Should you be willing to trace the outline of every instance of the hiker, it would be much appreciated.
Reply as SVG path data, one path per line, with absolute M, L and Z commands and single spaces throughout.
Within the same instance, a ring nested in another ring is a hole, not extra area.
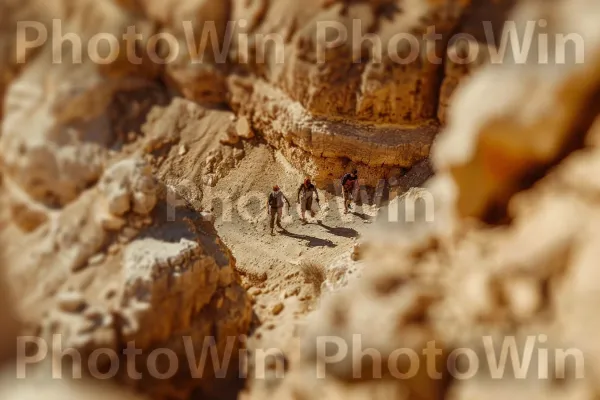
M 274 235 L 274 225 L 276 221 L 278 227 L 283 229 L 281 223 L 282 213 L 284 205 L 284 199 L 290 209 L 290 202 L 280 189 L 278 185 L 275 185 L 267 200 L 267 205 L 270 215 L 270 221 L 271 235 Z
M 344 202 L 344 213 L 347 214 L 352 202 L 354 192 L 358 183 L 358 172 L 355 168 L 351 173 L 347 173 L 343 176 L 341 181 L 342 185 L 343 194 Z
M 301 220 L 303 224 L 307 223 L 305 216 L 305 212 L 308 210 L 310 213 L 311 217 L 315 218 L 315 213 L 312 209 L 313 194 L 315 195 L 317 204 L 320 202 L 318 193 L 316 188 L 311 182 L 310 178 L 306 178 L 304 182 L 300 186 L 297 193 L 297 199 L 301 206 Z

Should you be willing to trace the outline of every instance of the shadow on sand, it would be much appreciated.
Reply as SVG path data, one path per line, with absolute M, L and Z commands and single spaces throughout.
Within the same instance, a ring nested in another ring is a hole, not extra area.
M 365 221 L 372 221 L 373 219 L 374 218 L 364 213 L 356 212 L 351 212 L 351 214 Z
M 280 236 L 281 235 L 296 239 L 308 241 L 307 246 L 310 247 L 329 247 L 331 248 L 338 246 L 331 241 L 324 239 L 317 238 L 312 236 L 296 234 L 284 229 L 280 232 Z
M 330 233 L 334 235 L 349 238 L 353 238 L 358 237 L 358 233 L 355 229 L 342 227 L 332 227 L 325 225 L 322 221 L 318 221 L 318 225 L 322 227 L 328 231 Z

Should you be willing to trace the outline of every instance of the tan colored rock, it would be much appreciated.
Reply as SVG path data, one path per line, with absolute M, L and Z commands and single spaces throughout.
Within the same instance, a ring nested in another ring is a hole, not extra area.
M 187 55 L 162 71 L 166 84 L 197 102 L 220 103 L 226 98 L 239 115 L 207 109 L 177 97 L 169 106 L 152 109 L 138 141 L 121 148 L 120 132 L 132 132 L 162 91 L 144 79 L 138 84 L 119 63 L 104 69 L 86 63 L 78 67 L 49 65 L 45 48 L 25 67 L 16 81 L 12 60 L 0 67 L 0 91 L 11 80 L 2 136 L 1 231 L 12 291 L 20 295 L 14 301 L 31 334 L 60 334 L 67 344 L 87 354 L 98 348 L 121 350 L 126 339 L 143 344 L 145 352 L 161 346 L 182 355 L 182 336 L 188 336 L 196 345 L 215 333 L 218 355 L 225 353 L 226 339 L 247 332 L 251 316 L 249 301 L 237 280 L 233 257 L 216 239 L 209 216 L 182 207 L 175 209 L 176 221 L 169 220 L 169 188 L 195 208 L 209 187 L 199 187 L 200 181 L 212 185 L 240 161 L 240 150 L 218 145 L 222 134 L 235 131 L 243 119 L 294 164 L 323 182 L 358 164 L 367 183 L 389 174 L 403 178 L 401 168 L 414 168 L 398 184 L 412 186 L 430 173 L 425 158 L 452 96 L 447 128 L 434 148 L 435 222 L 390 233 L 360 254 L 366 264 L 360 279 L 347 279 L 353 265 L 349 259 L 332 265 L 327 279 L 335 286 L 303 330 L 305 350 L 281 385 L 269 377 L 270 395 L 254 392 L 255 398 L 462 399 L 496 397 L 522 399 L 595 399 L 599 390 L 598 305 L 598 188 L 597 113 L 598 5 L 588 0 L 526 1 L 514 17 L 518 23 L 547 19 L 549 33 L 580 33 L 585 40 L 585 65 L 489 65 L 475 71 L 446 59 L 446 72 L 431 63 L 404 66 L 351 62 L 355 43 L 327 51 L 325 65 L 317 66 L 314 36 L 317 21 L 363 22 L 363 29 L 388 38 L 392 33 L 414 31 L 441 18 L 444 32 L 456 31 L 467 2 L 397 1 L 254 1 L 212 2 L 200 0 L 156 2 L 117 2 L 181 39 L 178 22 L 196 15 L 195 21 L 248 18 L 248 25 L 235 31 L 251 33 L 251 51 L 263 45 L 259 33 L 281 33 L 289 45 L 282 65 L 269 50 L 264 64 L 251 56 L 246 65 L 238 36 L 229 57 L 231 76 L 226 89 L 223 70 L 212 60 L 195 67 Z M 442 365 L 453 348 L 465 347 L 480 351 L 482 335 L 526 337 L 546 334 L 553 346 L 580 348 L 585 354 L 587 377 L 579 379 L 516 382 L 479 379 L 432 379 L 421 370 L 409 380 L 372 377 L 373 363 L 348 357 L 326 368 L 327 379 L 317 379 L 315 362 L 324 360 L 314 347 L 317 338 L 337 337 L 350 346 L 358 333 L 364 348 L 378 349 L 386 363 L 397 348 L 415 350 L 423 367 L 422 349 L 433 339 L 440 344 Z M 174 380 L 126 382 L 156 398 L 188 398 L 195 385 L 201 397 L 219 398 L 234 386 L 227 380 L 190 380 L 188 365 L 182 365 Z M 131 21 L 111 2 L 83 2 L 62 7 L 70 13 L 69 29 L 90 34 L 98 29 L 115 33 Z M 43 386 L 46 396 L 94 398 L 66 384 L 60 392 L 39 383 L 23 390 L 22 381 L 0 386 L 0 398 L 24 397 Z M 70 287 L 89 305 L 83 313 L 59 312 L 61 307 L 72 310 L 79 299 L 63 298 Z M 239 265 L 239 272 L 247 281 L 262 282 L 270 277 Z M 145 227 L 137 223 L 138 236 L 124 234 L 134 218 L 131 211 L 146 219 Z M 144 165 L 136 152 L 161 150 Z M 264 339 L 278 332 L 275 323 L 265 325 Z M 290 288 L 268 283 L 265 295 Z M 151 67 L 135 67 L 146 77 L 156 76 Z M 0 336 L 8 343 L 14 335 L 4 328 Z M 38 94 L 20 98 L 30 84 Z M 123 230 L 121 244 L 109 230 Z M 153 172 L 164 187 L 149 182 Z M 414 189 L 401 202 L 424 192 Z M 110 255 L 100 261 L 94 258 L 105 251 Z M 131 113 L 132 119 L 109 118 Z M 510 224 L 487 227 L 482 222 Z M 119 393 L 101 391 L 117 400 Z M 148 355 L 137 361 L 144 367 Z
M 449 108 L 451 104 L 451 99 L 459 84 L 467 82 L 469 77 L 482 66 L 489 63 L 497 51 L 495 45 L 500 45 L 500 39 L 503 33 L 504 23 L 516 1 L 512 0 L 496 0 L 494 1 L 472 2 L 471 6 L 460 20 L 453 37 L 451 37 L 446 49 L 444 59 L 444 75 L 439 92 L 439 103 L 437 115 L 439 120 L 442 124 L 446 123 Z M 492 36 L 497 43 L 491 43 Z
M 228 145 L 233 145 L 237 144 L 240 140 L 240 138 L 233 130 L 229 130 L 223 135 L 221 137 L 219 141 L 221 144 Z
M 20 293 L 26 293 L 17 303 L 19 314 L 31 332 L 44 338 L 59 333 L 63 345 L 77 349 L 84 357 L 97 348 L 119 350 L 119 337 L 134 341 L 137 347 L 146 350 L 137 367 L 146 367 L 150 351 L 155 345 L 184 352 L 184 337 L 190 337 L 199 354 L 204 338 L 216 331 L 220 332 L 215 345 L 222 354 L 227 338 L 247 332 L 250 320 L 250 302 L 235 276 L 233 258 L 213 237 L 201 241 L 197 232 L 215 232 L 208 221 L 197 221 L 207 226 L 191 231 L 183 220 L 184 211 L 179 208 L 179 217 L 174 221 L 168 220 L 166 199 L 156 183 L 150 167 L 139 153 L 128 157 L 114 157 L 101 146 L 107 159 L 107 168 L 101 166 L 101 175 L 94 186 L 74 193 L 64 204 L 46 212 L 47 218 L 39 221 L 35 230 L 25 231 L 11 220 L 9 208 L 3 208 L 7 232 L 23 232 L 11 237 L 4 247 L 12 285 Z M 192 379 L 189 367 L 182 352 L 176 386 L 170 381 L 146 379 L 135 384 L 158 399 L 176 395 L 183 399 L 199 385 L 205 393 L 224 391 L 219 381 L 211 380 L 210 371 L 203 381 Z M 156 224 L 133 229 L 127 226 L 131 212 Z M 10 176 L 9 182 L 16 190 L 3 192 L 3 200 L 12 200 L 23 188 L 23 182 Z M 126 243 L 110 242 L 117 239 L 106 230 L 121 230 Z M 172 230 L 191 239 L 172 243 Z M 19 162 L 28 164 L 31 153 L 20 154 Z M 128 381 L 124 368 L 117 375 L 117 379 Z M 89 373 L 89 365 L 82 365 L 84 373 Z M 94 312 L 80 314 L 84 307 Z M 93 263 L 96 268 L 80 269 Z M 140 141 L 138 145 L 146 149 L 146 142 Z M 7 152 L 12 149 L 8 146 L 2 149 Z M 105 248 L 109 256 L 102 257 Z M 138 232 L 143 239 L 135 239 Z M 124 358 L 121 365 L 127 365 Z
M 161 32 L 175 38 L 178 47 L 181 51 L 171 54 L 164 54 L 159 52 L 158 56 L 166 65 L 163 73 L 167 82 L 181 93 L 187 99 L 207 105 L 218 105 L 226 102 L 225 74 L 227 55 L 226 50 L 221 51 L 220 45 L 225 42 L 229 10 L 229 2 L 216 2 L 208 0 L 171 0 L 162 2 L 153 0 L 144 0 L 135 4 L 142 8 L 147 18 L 161 26 Z M 174 48 L 175 44 L 169 44 Z
M 492 65 L 484 68 L 473 78 L 473 82 L 457 93 L 446 132 L 438 138 L 434 161 L 438 170 L 449 172 L 459 189 L 457 208 L 461 215 L 475 217 L 494 222 L 506 218 L 507 204 L 514 193 L 530 186 L 554 164 L 564 158 L 563 149 L 569 143 L 575 147 L 583 145 L 582 129 L 586 132 L 593 119 L 588 115 L 582 115 L 580 110 L 588 108 L 587 102 L 598 78 L 594 71 L 598 52 L 596 45 L 597 38 L 585 23 L 577 24 L 567 19 L 561 19 L 548 27 L 549 35 L 567 31 L 581 36 L 587 43 L 584 56 L 591 61 L 584 63 L 571 62 L 541 69 L 534 62 L 523 65 L 507 65 L 501 69 Z M 515 21 L 523 26 L 535 15 L 539 14 L 544 6 L 534 1 L 527 6 L 523 6 Z M 479 99 L 487 93 L 498 93 L 493 102 L 481 104 Z M 476 119 L 468 115 L 475 106 L 479 111 Z M 540 49 L 541 54 L 550 57 L 554 55 L 544 53 L 548 49 Z M 539 52 L 530 52 L 529 58 L 537 57 Z M 562 10 L 563 5 L 557 4 L 555 10 Z M 548 108 L 560 111 L 548 113 Z M 594 11 L 588 10 L 588 15 L 595 15 Z
M 115 216 L 105 209 L 106 210 L 99 210 L 98 220 L 100 223 L 103 229 L 113 231 L 117 231 L 121 229 L 126 225 L 126 221 L 122 218 Z
M 103 399 L 107 396 L 115 400 L 143 400 L 145 397 L 131 393 L 125 390 L 114 387 L 114 385 L 101 384 L 96 382 L 59 379 L 52 378 L 44 375 L 31 377 L 27 379 L 16 379 L 7 372 L 5 372 L 3 377 L 0 381 L 0 395 L 3 399 L 10 400 L 33 400 L 39 398 L 40 390 L 43 390 L 45 397 L 49 400 L 74 400 L 78 399 L 97 400 Z
M 48 221 L 50 217 L 50 209 L 30 198 L 10 177 L 3 176 L 3 185 L 10 194 L 6 199 L 13 221 L 18 225 L 20 229 L 26 232 L 31 232 L 41 225 Z
M 470 1 L 431 2 L 414 0 L 405 5 L 398 1 L 344 2 L 325 2 L 314 0 L 307 3 L 284 1 L 273 4 L 262 2 L 250 3 L 240 0 L 233 2 L 232 18 L 236 21 L 242 18 L 249 23 L 236 25 L 230 58 L 241 69 L 250 71 L 250 75 L 233 73 L 228 77 L 229 103 L 238 115 L 248 118 L 253 129 L 263 135 L 269 143 L 279 149 L 294 166 L 309 173 L 319 185 L 326 185 L 352 167 L 359 166 L 366 183 L 375 186 L 380 176 L 389 176 L 395 167 L 408 168 L 428 156 L 433 138 L 439 129 L 438 118 L 443 120 L 449 94 L 467 72 L 457 70 L 448 60 L 447 49 L 450 33 L 460 32 L 465 24 L 490 20 L 487 14 L 480 15 L 489 5 L 481 3 L 469 9 Z M 411 33 L 420 39 L 432 25 L 442 40 L 418 44 L 428 48 L 421 53 L 423 57 L 412 62 L 398 62 L 398 58 L 405 60 L 412 56 L 409 46 L 398 46 L 398 34 Z M 381 51 L 370 47 L 368 33 L 381 43 Z M 325 41 L 334 39 L 340 28 L 342 40 L 326 48 Z M 336 28 L 327 33 L 322 29 L 325 23 Z M 268 46 L 267 39 L 272 40 L 275 35 L 278 45 Z M 448 78 L 444 77 L 444 64 L 447 68 Z
M 278 315 L 282 312 L 284 308 L 284 304 L 280 302 L 277 302 L 271 309 L 271 313 L 276 316 Z
M 220 140 L 234 130 L 231 112 L 207 109 L 190 101 L 176 97 L 168 107 L 157 107 L 151 111 L 146 122 L 142 128 L 145 135 L 145 141 L 144 146 L 148 151 L 173 146 L 176 142 L 179 146 L 169 149 L 170 157 L 157 171 L 158 179 L 170 187 L 171 195 L 180 200 L 184 199 L 194 206 L 197 210 L 202 210 L 197 201 L 203 197 L 201 183 L 213 187 L 229 170 L 238 165 L 242 158 L 238 155 L 239 149 L 221 145 Z M 177 149 L 184 145 L 188 150 L 184 157 L 179 157 Z
M 11 363 L 17 358 L 16 345 L 16 339 L 22 328 L 21 322 L 18 315 L 13 305 L 16 294 L 11 288 L 11 285 L 7 282 L 6 273 L 6 258 L 4 249 L 0 249 L 0 325 L 2 328 L 0 331 L 0 364 L 1 368 L 5 368 L 6 364 Z
M 106 254 L 102 253 L 99 253 L 89 258 L 91 259 L 88 260 L 88 261 L 90 265 L 96 265 L 102 263 L 106 258 Z
M 48 28 L 49 24 L 54 8 L 50 6 L 40 7 L 41 2 L 28 0 L 26 1 L 5 1 L 0 6 L 0 58 L 4 61 L 0 67 L 0 120 L 2 120 L 5 109 L 5 92 L 11 81 L 15 79 L 25 64 L 26 61 L 32 59 L 39 50 L 39 47 L 32 47 L 22 46 L 17 39 L 19 34 L 18 21 L 29 21 Z
M 70 313 L 77 313 L 82 311 L 86 307 L 86 303 L 85 299 L 81 293 L 73 291 L 69 291 L 57 294 L 57 304 L 60 309 L 65 312 Z
M 254 133 L 247 118 L 245 117 L 240 117 L 236 122 L 235 126 L 236 134 L 243 139 L 247 139 L 245 140 L 251 139 L 254 137 Z
M 219 105 L 225 103 L 227 90 L 226 87 L 226 78 L 219 65 L 206 63 L 196 64 L 194 60 L 186 59 L 187 57 L 177 61 L 177 63 L 169 64 L 166 69 L 167 77 L 172 85 L 180 90 L 182 95 L 186 98 L 203 104 L 212 105 L 216 104 Z M 187 46 L 186 42 L 182 41 L 179 46 Z M 196 43 L 200 44 L 200 38 L 198 38 Z
M 360 124 L 350 122 L 336 121 L 310 115 L 299 103 L 291 101 L 282 91 L 273 88 L 261 81 L 249 82 L 234 77 L 230 79 L 231 102 L 238 113 L 249 116 L 253 129 L 259 132 L 271 143 L 281 150 L 288 160 L 302 170 L 307 170 L 318 184 L 330 184 L 332 178 L 343 175 L 349 165 L 342 160 L 352 154 L 352 161 L 361 166 L 361 177 L 375 185 L 385 171 L 398 166 L 409 167 L 426 157 L 429 153 L 430 146 L 437 131 L 436 123 L 414 126 L 396 127 Z
M 58 63 L 49 40 L 33 59 L 24 66 L 20 74 L 6 90 L 6 113 L 2 122 L 3 135 L 1 139 L 4 173 L 9 176 L 34 200 L 52 207 L 64 205 L 73 200 L 87 187 L 99 179 L 108 155 L 106 147 L 113 144 L 135 127 L 148 109 L 148 104 L 158 101 L 162 94 L 160 88 L 146 78 L 154 76 L 151 67 L 143 73 L 136 72 L 137 79 L 133 79 L 125 52 L 109 53 L 107 57 L 115 62 L 100 66 L 93 61 L 94 54 L 84 54 L 78 62 L 67 62 L 68 58 L 78 56 L 66 50 L 59 54 L 64 60 Z M 120 37 L 125 28 L 137 22 L 110 1 L 94 2 L 86 1 L 73 8 L 68 19 L 64 19 L 61 27 L 64 35 L 71 33 L 80 37 L 83 43 L 99 31 L 112 34 Z M 67 11 L 57 6 L 58 16 Z
M 169 233 L 173 228 L 180 233 L 188 229 L 182 218 L 169 222 L 162 202 L 153 216 L 162 228 L 148 228 L 141 232 L 140 238 L 122 246 L 121 252 L 103 261 L 97 267 L 87 270 L 95 278 L 84 288 L 77 290 L 78 278 L 64 271 L 65 263 L 75 263 L 77 259 L 69 259 L 67 250 L 76 251 L 78 256 L 84 256 L 82 245 L 94 242 L 71 242 L 69 249 L 61 247 L 61 253 L 52 253 L 56 267 L 41 281 L 30 279 L 43 264 L 33 257 L 30 263 L 12 258 L 21 268 L 13 270 L 15 288 L 29 294 L 19 302 L 22 316 L 30 326 L 38 326 L 42 337 L 60 333 L 64 345 L 75 348 L 87 356 L 97 347 L 118 350 L 118 337 L 135 342 L 137 348 L 147 350 L 136 361 L 136 369 L 144 371 L 148 378 L 138 383 L 138 389 L 153 393 L 154 398 L 160 398 L 172 390 L 171 381 L 153 380 L 146 369 L 150 351 L 155 345 L 183 352 L 186 338 L 190 338 L 198 357 L 204 338 L 211 335 L 212 329 L 221 332 L 215 343 L 221 353 L 228 337 L 245 333 L 250 323 L 250 302 L 237 280 L 233 271 L 234 260 L 213 240 L 185 240 L 170 242 Z M 208 378 L 201 380 L 192 379 L 185 354 L 181 353 L 177 386 L 182 398 L 197 386 L 202 386 L 204 391 L 221 390 Z M 75 291 L 52 296 L 52 291 L 62 287 L 74 287 Z M 122 358 L 123 369 L 118 372 L 117 379 L 126 379 L 126 366 L 129 361 Z M 41 252 L 45 241 L 38 241 L 37 245 L 28 247 L 33 254 Z M 82 311 L 86 304 L 95 311 L 91 314 L 72 314 Z M 73 209 L 62 217 L 78 219 Z M 73 239 L 80 237 L 85 230 L 74 233 Z M 72 207 L 78 206 L 85 195 L 73 203 Z M 89 247 L 90 253 L 99 251 L 99 247 Z M 54 242 L 58 237 L 49 235 L 47 240 Z M 109 286 L 110 292 L 100 293 Z M 91 218 L 89 224 L 97 224 Z M 58 314 L 54 309 L 66 312 Z M 97 233 L 104 232 L 99 226 Z
M 156 204 L 156 184 L 154 179 L 151 174 L 151 168 L 141 159 L 130 158 L 117 163 L 108 168 L 100 180 L 98 186 L 100 191 L 106 200 L 108 207 L 108 211 L 115 216 L 122 216 L 130 210 L 140 215 L 146 215 L 150 213 Z
M 237 26 L 231 58 L 242 65 L 245 50 L 239 38 L 242 33 L 249 36 L 250 48 L 247 55 L 249 68 L 275 87 L 282 88 L 292 101 L 296 101 L 311 114 L 375 122 L 400 123 L 417 123 L 433 118 L 438 89 L 435 77 L 441 67 L 427 60 L 403 65 L 394 62 L 385 54 L 379 54 L 383 62 L 378 65 L 372 61 L 377 58 L 368 55 L 367 45 L 354 38 L 371 30 L 379 36 L 384 50 L 395 33 L 419 31 L 426 21 L 436 24 L 439 32 L 446 33 L 454 26 L 464 3 L 452 3 L 449 7 L 437 3 L 413 1 L 399 9 L 398 2 L 391 1 L 380 8 L 367 4 L 337 2 L 327 5 L 317 0 L 304 3 L 285 1 L 270 6 L 266 3 L 249 4 L 241 0 L 233 2 L 232 19 L 244 18 L 249 21 L 245 27 Z M 318 21 L 336 22 L 348 32 L 348 40 L 324 51 L 323 32 L 318 30 Z M 263 52 L 264 33 L 280 34 L 289 51 L 278 53 L 274 46 Z M 397 97 L 395 93 L 408 93 L 408 98 Z M 445 6 L 442 19 L 438 17 Z M 265 59 L 265 63 L 260 63 L 261 56 Z

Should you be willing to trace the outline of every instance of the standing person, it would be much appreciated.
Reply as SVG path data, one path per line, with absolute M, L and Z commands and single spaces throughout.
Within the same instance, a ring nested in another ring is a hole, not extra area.
M 344 213 L 347 214 L 354 196 L 353 194 L 355 190 L 358 183 L 358 172 L 355 168 L 351 173 L 347 173 L 343 176 L 341 181 L 342 185 L 343 194 L 344 202 Z
M 276 221 L 278 227 L 282 229 L 281 222 L 282 215 L 284 204 L 284 199 L 287 204 L 289 210 L 290 206 L 290 202 L 280 189 L 278 185 L 273 186 L 273 191 L 269 195 L 267 201 L 267 207 L 269 211 L 270 215 L 270 221 L 271 235 L 274 235 L 274 225 Z
M 313 218 L 315 217 L 315 213 L 312 209 L 313 194 L 315 195 L 317 204 L 320 202 L 318 193 L 316 188 L 311 182 L 310 178 L 306 178 L 304 182 L 300 186 L 297 193 L 297 199 L 301 206 L 301 219 L 303 224 L 307 223 L 305 216 L 305 212 L 308 210 Z

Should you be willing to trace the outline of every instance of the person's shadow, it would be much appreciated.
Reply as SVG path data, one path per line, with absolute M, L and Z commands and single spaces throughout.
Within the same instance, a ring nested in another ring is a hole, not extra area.
M 328 231 L 330 233 L 334 235 L 349 238 L 354 238 L 358 236 L 358 232 L 355 229 L 342 227 L 332 227 L 325 225 L 322 221 L 318 221 L 318 225 L 322 227 Z
M 355 211 L 351 213 L 352 215 L 356 216 L 361 219 L 365 221 L 372 221 L 373 218 L 370 216 L 364 213 L 360 213 Z
M 296 239 L 302 240 L 306 240 L 308 242 L 307 245 L 309 247 L 328 247 L 333 248 L 338 246 L 336 244 L 329 240 L 317 238 L 312 236 L 296 234 L 291 232 L 284 228 L 280 233 L 281 235 Z

